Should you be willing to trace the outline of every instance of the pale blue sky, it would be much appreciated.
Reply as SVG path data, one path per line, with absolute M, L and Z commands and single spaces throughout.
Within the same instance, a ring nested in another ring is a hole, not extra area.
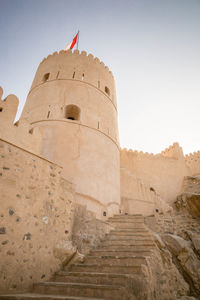
M 200 0 L 106 0 L 57 1 L 47 0 L 0 0 L 0 85 L 4 90 L 4 97 L 11 93 L 16 94 L 20 101 L 20 111 L 23 106 L 37 67 L 41 60 L 49 54 L 64 48 L 67 43 L 71 41 L 79 28 L 80 30 L 79 50 L 84 50 L 100 58 L 112 71 L 116 81 L 118 104 L 119 125 L 121 146 L 140 151 L 158 153 L 174 142 L 179 142 L 185 153 L 200 150 L 200 26 Z

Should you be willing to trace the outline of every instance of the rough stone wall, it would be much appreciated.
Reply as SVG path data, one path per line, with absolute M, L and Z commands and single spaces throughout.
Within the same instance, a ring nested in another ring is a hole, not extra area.
M 65 250 L 69 251 L 69 246 L 71 239 L 72 225 L 73 221 L 74 193 L 73 185 L 65 180 L 61 176 L 61 168 L 53 163 L 10 144 L 0 139 L 0 246 L 0 292 L 22 290 L 30 288 L 33 282 L 44 280 L 48 280 L 53 273 L 60 269 L 63 258 L 59 257 L 64 255 Z
M 155 155 L 146 153 L 129 150 L 128 152 L 126 149 L 121 150 L 121 157 L 120 159 L 121 169 L 125 169 L 139 179 L 146 185 L 151 187 L 166 202 L 171 205 L 175 201 L 176 197 L 180 191 L 182 183 L 184 176 L 190 175 L 191 172 L 185 163 L 184 157 L 182 153 L 182 149 L 177 145 L 179 144 L 175 144 L 162 153 Z M 121 197 L 125 196 L 121 192 Z M 120 190 L 123 191 L 123 185 Z
M 86 206 L 80 205 L 76 205 L 74 217 L 74 219 L 72 231 L 72 235 L 73 245 L 76 247 L 79 252 L 83 254 L 87 254 L 91 249 L 97 247 L 103 237 L 113 229 L 113 226 L 107 222 L 102 220 L 96 219 L 95 214 L 91 212 L 86 209 Z

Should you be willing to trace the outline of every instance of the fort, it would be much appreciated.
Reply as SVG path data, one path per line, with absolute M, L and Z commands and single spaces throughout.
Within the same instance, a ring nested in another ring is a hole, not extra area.
M 83 51 L 56 52 L 44 59 L 39 65 L 19 121 L 14 122 L 18 107 L 18 98 L 14 95 L 9 95 L 3 100 L 3 89 L 0 88 L 0 184 L 1 197 L 0 218 L 0 299 L 146 299 L 150 300 L 177 299 L 199 299 L 200 289 L 200 204 L 200 151 L 184 156 L 182 149 L 177 142 L 157 155 L 120 148 L 118 131 L 117 106 L 114 77 L 110 70 L 98 59 Z

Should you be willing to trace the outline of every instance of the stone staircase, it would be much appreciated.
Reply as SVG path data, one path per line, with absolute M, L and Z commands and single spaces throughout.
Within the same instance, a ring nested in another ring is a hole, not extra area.
M 152 254 L 152 250 L 155 246 L 150 233 L 144 224 L 144 219 L 142 215 L 117 215 L 107 220 L 112 224 L 115 229 L 110 232 L 100 243 L 98 249 L 93 249 L 85 259 L 84 263 L 71 265 L 66 267 L 61 271 L 55 274 L 54 278 L 48 282 L 41 282 L 34 284 L 32 293 L 9 295 L 1 295 L 0 299 L 55 299 L 84 300 L 88 299 L 93 300 L 97 299 L 100 300 L 111 299 L 118 300 L 138 299 L 133 296 L 134 292 L 134 275 L 142 275 L 142 269 L 147 263 L 147 258 Z M 130 285 L 133 290 L 130 291 Z

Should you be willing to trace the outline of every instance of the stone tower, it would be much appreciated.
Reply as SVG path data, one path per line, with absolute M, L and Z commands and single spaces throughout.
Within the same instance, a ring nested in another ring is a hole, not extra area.
M 80 52 L 76 49 L 73 53 L 70 51 L 51 54 L 41 62 L 37 71 L 32 85 L 22 114 L 21 119 L 26 119 L 31 124 L 33 128 L 38 127 L 42 135 L 41 155 L 63 167 L 63 176 L 75 184 L 76 194 L 76 200 L 78 204 L 86 205 L 87 209 L 94 212 L 98 218 L 102 219 L 108 216 L 119 212 L 120 194 L 120 150 L 119 146 L 117 112 L 115 85 L 114 79 L 112 74 L 104 64 L 90 54 L 87 56 L 86 52 Z

